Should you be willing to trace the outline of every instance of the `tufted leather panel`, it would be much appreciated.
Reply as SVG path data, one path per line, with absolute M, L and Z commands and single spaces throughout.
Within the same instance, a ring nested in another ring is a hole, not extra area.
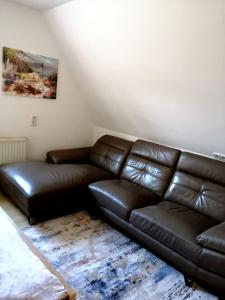
M 177 166 L 177 170 L 169 187 L 164 199 L 178 203 L 195 210 L 216 221 L 221 222 L 225 220 L 225 169 L 225 164 L 222 162 L 216 161 L 212 159 L 188 153 L 182 153 Z
M 225 163 L 214 159 L 194 154 L 186 152 L 183 152 L 179 160 L 179 165 L 178 163 L 177 169 L 185 173 L 192 174 L 193 176 L 225 186 Z
M 93 147 L 90 156 L 90 162 L 106 170 L 111 172 L 115 175 L 119 175 L 125 160 L 131 147 L 133 143 L 129 141 L 116 137 L 108 135 L 105 135 L 98 140 Z
M 121 178 L 131 181 L 139 185 L 152 191 L 158 195 L 158 196 L 162 196 L 168 186 L 173 173 L 173 169 L 177 162 L 179 157 L 180 151 L 176 149 L 174 149 L 154 143 L 141 140 L 137 140 L 134 144 L 126 161 L 123 169 L 121 174 Z

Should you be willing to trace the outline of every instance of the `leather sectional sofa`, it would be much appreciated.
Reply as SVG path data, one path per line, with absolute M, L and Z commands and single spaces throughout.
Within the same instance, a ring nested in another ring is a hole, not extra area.
M 0 170 L 0 187 L 22 210 L 28 217 L 31 223 L 38 219 L 47 218 L 64 213 L 86 208 L 98 209 L 102 216 L 121 230 L 141 243 L 177 268 L 185 275 L 186 283 L 191 284 L 192 280 L 196 280 L 218 295 L 225 295 L 225 163 L 201 156 L 138 139 L 135 143 L 115 137 L 106 135 L 99 139 L 93 147 L 76 149 L 51 151 L 47 153 L 47 162 L 32 161 L 2 166 Z

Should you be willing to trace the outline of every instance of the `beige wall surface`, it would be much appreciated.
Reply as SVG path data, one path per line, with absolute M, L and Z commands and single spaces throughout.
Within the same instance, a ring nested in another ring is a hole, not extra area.
M 23 136 L 28 137 L 28 158 L 37 159 L 41 159 L 45 157 L 45 152 L 50 149 L 61 148 L 67 148 L 92 144 L 93 136 L 93 123 L 87 108 L 73 79 L 69 68 L 62 53 L 58 50 L 57 46 L 51 34 L 43 14 L 20 5 L 15 4 L 9 1 L 0 0 L 0 53 L 2 53 L 2 47 L 4 46 L 27 51 L 38 54 L 59 58 L 58 89 L 57 99 L 53 100 L 27 97 L 13 96 L 3 95 L 0 88 L 0 137 L 13 136 Z M 38 127 L 31 127 L 31 118 L 32 114 L 38 116 Z M 2 72 L 2 62 L 0 65 L 0 75 Z
M 212 155 L 213 151 L 225 153 L 225 0 L 89 0 L 76 0 L 46 12 L 45 16 L 65 54 L 69 59 L 75 80 L 79 85 L 82 95 L 86 100 L 93 116 L 95 125 L 101 127 L 173 146 L 208 155 Z

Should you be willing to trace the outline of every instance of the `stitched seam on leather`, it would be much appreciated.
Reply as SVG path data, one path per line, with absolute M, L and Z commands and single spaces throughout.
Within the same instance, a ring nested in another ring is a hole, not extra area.
M 129 151 L 130 148 L 128 149 L 120 147 L 116 147 L 115 145 L 108 144 L 101 141 L 98 141 L 98 143 L 99 143 L 106 146 L 111 147 L 117 150 L 124 151 L 124 152 Z
M 139 185 L 141 185 L 140 182 L 142 179 L 144 175 L 145 175 L 147 174 L 138 174 L 137 177 L 138 177 L 138 181 Z M 149 175 L 154 178 L 159 179 L 157 180 L 163 181 L 161 179 L 157 178 L 157 177 L 152 175 L 151 173 L 146 173 Z M 130 180 L 135 182 L 135 179 L 130 178 L 132 179 Z M 141 173 L 141 170 L 139 170 L 140 172 Z
M 205 196 L 203 191 L 201 194 L 201 195 L 210 199 L 216 202 L 224 205 L 225 207 L 225 202 L 223 202 L 219 200 L 216 198 L 209 196 L 210 195 Z M 224 192 L 224 196 L 225 198 L 225 194 Z
M 113 215 L 115 218 L 120 220 L 121 221 L 125 223 L 124 225 L 129 225 L 129 221 L 128 221 L 130 217 L 131 211 L 127 214 L 129 214 L 127 220 L 122 219 L 122 218 L 106 207 L 102 205 L 98 205 L 101 207 L 106 210 L 109 214 Z
M 99 156 L 102 157 L 107 160 L 110 160 L 118 164 L 122 165 L 123 163 L 117 161 L 110 158 L 111 157 L 105 156 L 95 151 L 94 153 Z
M 162 197 L 160 196 L 156 193 L 156 192 L 145 187 L 141 185 L 140 184 L 133 181 L 129 178 L 124 179 L 124 178 L 123 176 L 120 180 L 128 181 L 129 182 L 137 186 L 136 187 L 136 188 L 149 192 L 153 193 L 156 197 L 160 199 Z
M 209 180 L 209 179 L 203 176 L 193 174 L 193 173 L 185 171 L 181 168 L 179 166 L 179 161 L 177 167 L 177 169 L 176 170 L 181 172 L 187 175 L 189 175 L 195 178 L 197 178 L 203 180 L 204 182 L 208 182 L 216 184 L 220 186 L 224 187 L 224 183 L 220 183 L 219 181 L 219 183 L 216 181 L 212 179 Z
M 207 213 L 208 211 L 208 209 L 203 209 L 205 208 L 201 209 L 198 209 L 195 205 L 194 209 L 201 214 L 214 221 L 218 222 L 222 222 L 224 219 L 224 214 L 223 212 L 223 216 L 222 218 L 213 216 L 212 215 Z M 224 207 L 225 210 L 225 204 L 223 205 Z
M 199 265 L 200 256 L 201 256 L 203 250 L 203 246 L 201 245 L 200 244 L 201 248 L 201 249 L 198 255 L 197 256 L 197 260 L 196 261 L 197 267 L 194 273 L 194 277 L 195 276 L 199 268 L 199 266 L 201 269 L 201 265 L 200 267 Z
M 200 190 L 196 195 L 194 202 L 194 209 L 200 212 L 202 212 L 202 209 L 198 209 L 197 204 L 198 206 L 199 199 L 199 197 L 201 201 L 202 189 L 200 189 Z
M 205 248 L 210 250 L 213 251 L 217 252 L 224 255 L 225 253 L 225 251 L 222 251 L 220 247 L 219 246 L 219 251 L 216 247 L 212 246 L 211 245 L 208 241 L 210 240 L 206 239 L 205 240 L 201 246 L 203 247 L 201 248 Z
M 160 165 L 165 166 L 170 169 L 173 169 L 175 164 L 178 160 L 179 159 L 174 159 L 175 162 L 172 162 L 172 164 L 170 167 L 169 165 L 164 163 L 160 161 L 160 162 L 152 158 L 150 158 L 147 156 L 142 155 L 135 152 L 132 152 L 132 148 L 130 152 L 131 155 L 146 159 L 146 160 L 154 162 Z
M 207 183 L 207 182 L 210 183 L 212 182 L 208 181 L 204 181 L 201 185 L 200 189 L 198 190 L 193 188 L 192 186 L 181 183 L 176 182 L 172 181 L 171 184 L 177 185 L 188 189 L 192 191 L 196 192 L 198 197 L 202 194 L 205 194 L 202 191 L 203 185 Z M 208 197 L 216 202 L 220 203 L 225 205 L 225 202 L 219 201 L 219 200 L 214 198 L 210 196 L 206 196 Z M 173 181 L 176 175 L 175 173 L 173 179 Z M 191 174 L 186 174 L 189 175 Z M 197 178 L 196 176 L 195 178 Z
M 171 181 L 171 185 L 177 185 L 188 189 L 192 191 L 195 191 L 198 195 L 200 191 L 191 187 L 191 186 L 186 185 L 182 183 L 172 182 Z
M 155 175 L 152 175 L 155 173 L 146 172 L 146 174 L 148 174 L 155 178 L 159 180 L 163 180 L 165 181 L 167 180 L 163 178 L 159 178 Z M 132 166 L 128 164 L 124 167 L 126 167 L 127 166 L 137 170 L 141 172 L 142 171 L 147 169 L 140 169 L 136 167 Z M 144 175 L 139 175 L 142 176 Z

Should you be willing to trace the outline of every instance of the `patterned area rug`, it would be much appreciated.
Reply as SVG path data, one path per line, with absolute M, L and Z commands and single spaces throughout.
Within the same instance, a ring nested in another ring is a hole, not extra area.
M 61 272 L 66 280 L 78 293 L 78 300 L 98 300 L 102 299 L 113 300 L 125 299 L 134 300 L 177 300 L 194 300 L 201 299 L 213 300 L 218 299 L 196 286 L 194 289 L 186 287 L 183 280 L 183 276 L 173 268 L 161 260 L 138 244 L 100 220 L 92 220 L 87 212 L 79 212 L 74 214 L 41 223 L 31 227 L 24 228 L 24 232 L 33 242 L 36 247 L 43 253 L 59 272 Z

